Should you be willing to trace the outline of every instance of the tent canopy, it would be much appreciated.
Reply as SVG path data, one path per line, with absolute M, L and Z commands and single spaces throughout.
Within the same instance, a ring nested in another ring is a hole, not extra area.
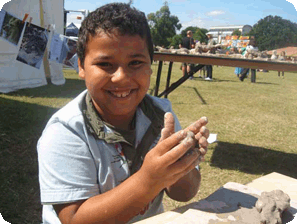
M 69 24 L 66 28 L 66 31 L 65 32 L 66 36 L 73 36 L 77 37 L 78 35 L 79 29 L 76 27 L 74 23 Z

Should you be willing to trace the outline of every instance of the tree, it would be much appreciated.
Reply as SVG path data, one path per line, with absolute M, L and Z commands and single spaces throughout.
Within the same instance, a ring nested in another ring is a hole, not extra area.
M 241 36 L 241 31 L 239 29 L 235 29 L 232 33 L 231 35 L 234 36 Z
M 270 50 L 285 47 L 292 45 L 297 45 L 297 24 L 292 22 L 288 20 L 283 19 L 278 16 L 273 16 L 269 15 L 263 19 L 259 20 L 253 27 L 248 36 L 254 36 L 258 46 L 259 50 Z
M 182 37 L 183 38 L 181 34 L 177 34 L 179 35 L 176 35 L 171 38 L 169 38 L 170 46 L 172 46 L 176 49 L 180 48 L 179 47 L 179 45 L 182 41 Z
M 151 31 L 153 42 L 156 45 L 163 46 L 167 46 L 170 44 L 170 40 L 176 35 L 176 30 L 180 30 L 181 26 L 181 25 L 177 16 L 171 15 L 167 1 L 165 1 L 163 6 L 162 6 L 160 10 L 155 13 L 149 13 L 147 17 L 148 21 Z
M 208 31 L 208 30 L 203 28 L 199 28 L 194 34 L 193 36 L 194 38 L 195 39 L 201 42 L 202 44 L 203 42 L 207 43 L 207 39 L 208 41 L 206 34 Z

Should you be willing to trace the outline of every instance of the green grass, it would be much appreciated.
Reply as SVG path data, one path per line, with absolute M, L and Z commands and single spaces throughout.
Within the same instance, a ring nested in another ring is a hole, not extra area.
M 192 80 L 188 80 L 169 95 L 168 99 L 172 102 L 173 108 L 180 120 L 182 126 L 185 127 L 202 116 L 207 116 L 209 120 L 208 128 L 210 132 L 218 134 L 218 142 L 210 145 L 205 162 L 201 164 L 202 181 L 199 193 L 192 201 L 201 199 L 206 197 L 224 184 L 231 181 L 245 184 L 263 175 L 273 172 L 278 172 L 292 177 L 297 178 L 296 166 L 297 162 L 296 146 L 297 126 L 296 118 L 297 110 L 297 77 L 295 73 L 285 73 L 284 79 L 278 77 L 274 70 L 267 73 L 257 72 L 257 78 L 256 83 L 251 83 L 249 78 L 241 83 L 234 73 L 234 68 L 214 66 L 213 76 L 214 80 L 210 82 L 196 77 Z M 70 70 L 64 70 L 66 82 L 63 86 L 48 85 L 32 89 L 26 89 L 7 94 L 0 94 L 0 171 L 0 202 L 0 212 L 6 221 L 13 223 L 41 223 L 41 207 L 39 201 L 39 193 L 36 143 L 47 121 L 52 114 L 72 99 L 85 88 L 83 81 L 79 79 L 77 74 Z M 165 209 L 169 210 L 186 204 L 176 202 L 165 197 L 164 201 Z M 180 63 L 173 63 L 172 83 L 181 77 Z M 163 71 L 159 93 L 164 90 L 168 66 L 168 62 L 163 67 Z M 150 93 L 154 92 L 157 69 L 157 64 L 153 64 L 154 75 L 152 75 Z

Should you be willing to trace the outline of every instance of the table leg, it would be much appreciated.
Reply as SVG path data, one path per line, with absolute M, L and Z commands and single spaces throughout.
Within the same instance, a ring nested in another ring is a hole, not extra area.
M 256 69 L 251 69 L 251 82 L 255 83 L 256 81 Z
M 168 89 L 170 84 L 171 75 L 173 62 L 170 62 L 169 65 L 168 72 L 167 76 L 166 89 Z M 164 97 L 167 98 L 168 94 L 169 93 L 165 93 Z
M 157 76 L 155 90 L 154 96 L 158 96 L 158 92 L 160 83 L 160 79 L 162 71 L 162 69 L 163 61 L 159 61 Z
M 204 65 L 198 64 L 200 65 L 195 66 L 194 70 L 189 73 L 186 73 L 186 75 L 181 77 L 179 80 L 173 83 L 161 93 L 159 95 L 155 95 L 155 96 L 162 97 L 163 95 L 167 95 L 174 90 L 189 78 L 190 76 L 191 75 L 200 70 Z

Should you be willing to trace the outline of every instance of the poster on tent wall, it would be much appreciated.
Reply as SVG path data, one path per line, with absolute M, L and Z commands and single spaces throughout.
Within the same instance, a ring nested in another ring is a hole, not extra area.
M 24 26 L 24 23 L 19 19 L 3 11 L 0 14 L 1 19 L 0 20 L 0 36 L 11 43 L 15 45 L 18 45 Z M 1 23 L 2 20 L 2 25 Z
M 77 41 L 74 40 L 69 38 L 65 38 L 67 39 L 66 45 L 67 49 L 67 53 L 66 57 L 63 62 L 66 66 L 70 66 L 73 67 L 74 65 L 71 59 L 73 59 L 73 57 L 76 53 L 76 51 Z
M 0 11 L 0 33 L 1 33 L 4 20 L 6 13 L 5 11 L 1 10 Z
M 47 45 L 48 39 L 48 35 L 49 31 L 36 25 L 27 23 L 26 26 L 19 52 L 17 58 L 17 60 L 24 63 L 39 69 L 42 63 L 45 50 Z
M 77 64 L 76 59 L 77 61 L 76 51 L 77 41 L 71 38 L 69 38 L 61 34 L 54 34 L 51 40 L 51 43 L 49 55 L 49 60 L 57 62 L 69 67 L 74 68 L 77 72 L 78 68 Z
M 62 85 L 66 82 L 63 72 L 63 68 L 62 64 L 51 61 L 48 60 L 48 53 L 53 32 L 63 33 L 64 27 L 64 6 L 62 0 L 11 0 L 4 4 L 2 10 L 19 19 L 23 20 L 28 13 L 27 21 L 31 20 L 31 25 L 35 25 L 46 29 L 50 28 L 50 33 L 48 33 L 48 38 L 46 50 L 44 53 L 44 57 L 39 69 L 36 67 L 39 67 L 38 63 L 33 62 L 33 66 L 16 59 L 19 55 L 21 45 L 26 25 L 24 26 L 18 45 L 13 44 L 0 36 L 0 93 L 6 93 L 19 90 L 19 89 L 32 88 L 47 85 L 49 80 L 53 85 Z M 29 51 L 29 57 L 33 57 L 30 53 Z

